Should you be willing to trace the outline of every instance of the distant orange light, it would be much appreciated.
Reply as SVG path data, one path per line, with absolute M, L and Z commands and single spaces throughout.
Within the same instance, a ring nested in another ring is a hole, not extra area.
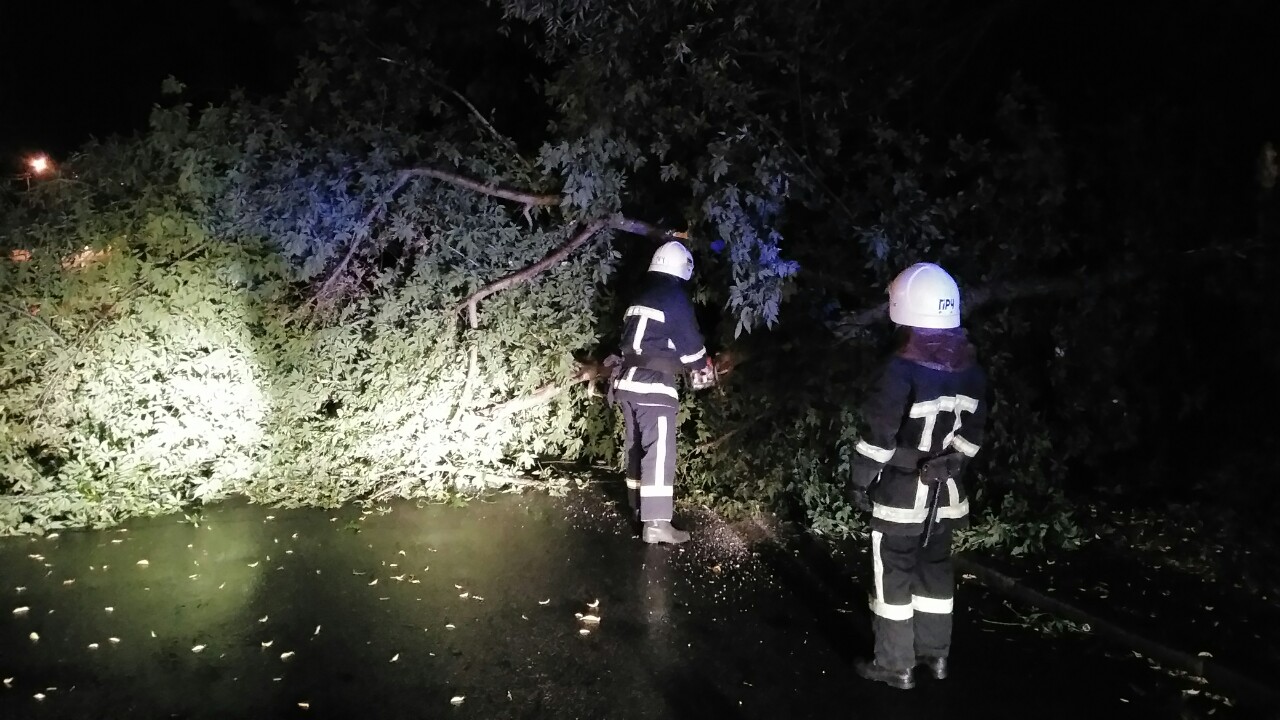
M 44 155 L 31 157 L 28 161 L 28 165 L 33 173 L 38 174 L 42 174 L 49 171 L 51 167 L 51 163 L 48 157 Z

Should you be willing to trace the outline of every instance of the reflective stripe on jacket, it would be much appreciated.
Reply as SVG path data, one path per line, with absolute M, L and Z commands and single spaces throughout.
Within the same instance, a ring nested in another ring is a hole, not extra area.
M 962 331 L 930 334 L 928 343 L 963 344 L 967 352 L 928 353 L 911 344 L 890 360 L 862 408 L 864 430 L 854 448 L 851 482 L 856 486 L 871 489 L 873 529 L 888 534 L 921 534 L 928 509 L 928 485 L 918 480 L 921 461 L 953 451 L 971 459 L 981 450 L 987 410 L 985 373 L 975 360 Z M 967 525 L 968 497 L 959 476 L 939 486 L 939 519 L 952 528 Z
M 705 365 L 707 353 L 694 313 L 693 306 L 685 291 L 683 281 L 664 273 L 650 272 L 645 287 L 626 310 L 620 348 L 624 361 L 622 372 L 613 384 L 615 400 L 670 406 L 678 405 L 676 373 L 669 370 L 653 369 L 659 367 L 694 369 Z

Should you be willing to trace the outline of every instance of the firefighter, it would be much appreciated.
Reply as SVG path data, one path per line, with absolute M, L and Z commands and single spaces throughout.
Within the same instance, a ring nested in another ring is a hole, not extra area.
M 914 667 L 924 666 L 935 679 L 946 679 L 951 639 L 954 589 L 954 573 L 950 550 L 952 531 L 968 525 L 968 500 L 961 478 L 965 464 L 979 452 L 987 411 L 986 376 L 960 323 L 960 299 L 957 284 L 947 272 L 933 263 L 918 263 L 901 272 L 889 287 L 889 315 L 898 328 L 898 344 L 862 409 L 863 428 L 852 454 L 847 497 L 854 506 L 871 513 L 873 584 L 870 601 L 874 634 L 874 658 L 858 662 L 854 668 L 861 677 L 906 690 L 915 685 Z
M 693 272 L 693 255 L 678 241 L 670 241 L 657 248 L 649 266 L 644 287 L 625 311 L 621 347 L 621 361 L 614 364 L 611 392 L 613 401 L 620 405 L 625 424 L 624 459 L 629 501 L 634 517 L 641 525 L 641 539 L 647 543 L 685 543 L 690 534 L 672 526 L 676 456 L 677 378 L 687 372 L 694 390 L 712 386 L 716 377 L 713 362 L 708 355 L 684 286 Z

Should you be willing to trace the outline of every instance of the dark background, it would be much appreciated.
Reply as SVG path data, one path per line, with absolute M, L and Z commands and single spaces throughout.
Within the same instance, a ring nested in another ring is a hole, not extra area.
M 1276 40 L 1280 27 L 1280 3 L 1239 0 L 1193 3 L 1063 1 L 972 4 L 938 1 L 899 18 L 902 23 L 943 29 L 954 38 L 949 47 L 906 48 L 910 53 L 943 53 L 962 58 L 924 79 L 927 90 L 912 96 L 919 125 L 948 134 L 964 130 L 981 132 L 996 98 L 1016 73 L 1047 96 L 1076 168 L 1090 179 L 1102 204 L 1099 214 L 1132 217 L 1137 210 L 1151 222 L 1177 214 L 1178 242 L 1194 245 L 1205 237 L 1249 233 L 1253 223 L 1254 167 L 1262 143 L 1280 134 L 1280 97 Z M 224 98 L 233 87 L 255 94 L 282 88 L 293 74 L 303 9 L 293 1 L 197 0 L 180 3 L 138 2 L 86 3 L 50 0 L 6 3 L 0 9 L 0 161 L 16 173 L 20 154 L 40 150 L 62 157 L 90 137 L 132 132 L 144 127 L 162 80 L 171 74 L 188 86 L 189 100 L 197 106 Z M 468 53 L 452 72 L 474 73 L 474 54 Z M 443 2 L 442 12 L 458 13 L 456 4 Z

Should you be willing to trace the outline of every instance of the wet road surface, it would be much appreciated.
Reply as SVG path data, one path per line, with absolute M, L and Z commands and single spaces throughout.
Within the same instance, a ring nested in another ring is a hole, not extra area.
M 0 547 L 0 715 L 5 718 L 669 718 L 677 720 L 807 718 L 1036 718 L 1237 716 L 1219 703 L 1186 704 L 1185 687 L 1135 659 L 1077 634 L 1055 639 L 995 618 L 1006 606 L 970 582 L 960 586 L 953 677 L 942 684 L 921 678 L 915 691 L 902 692 L 856 679 L 850 663 L 870 647 L 864 608 L 813 592 L 778 552 L 755 553 L 736 534 L 706 515 L 692 519 L 694 542 L 683 548 L 643 546 L 607 498 L 594 488 L 562 497 L 504 495 L 458 508 L 397 503 L 371 513 L 357 508 L 284 510 L 232 504 L 208 508 L 197 525 L 174 517 L 134 521 L 117 530 L 63 533 L 55 538 L 7 538 Z

